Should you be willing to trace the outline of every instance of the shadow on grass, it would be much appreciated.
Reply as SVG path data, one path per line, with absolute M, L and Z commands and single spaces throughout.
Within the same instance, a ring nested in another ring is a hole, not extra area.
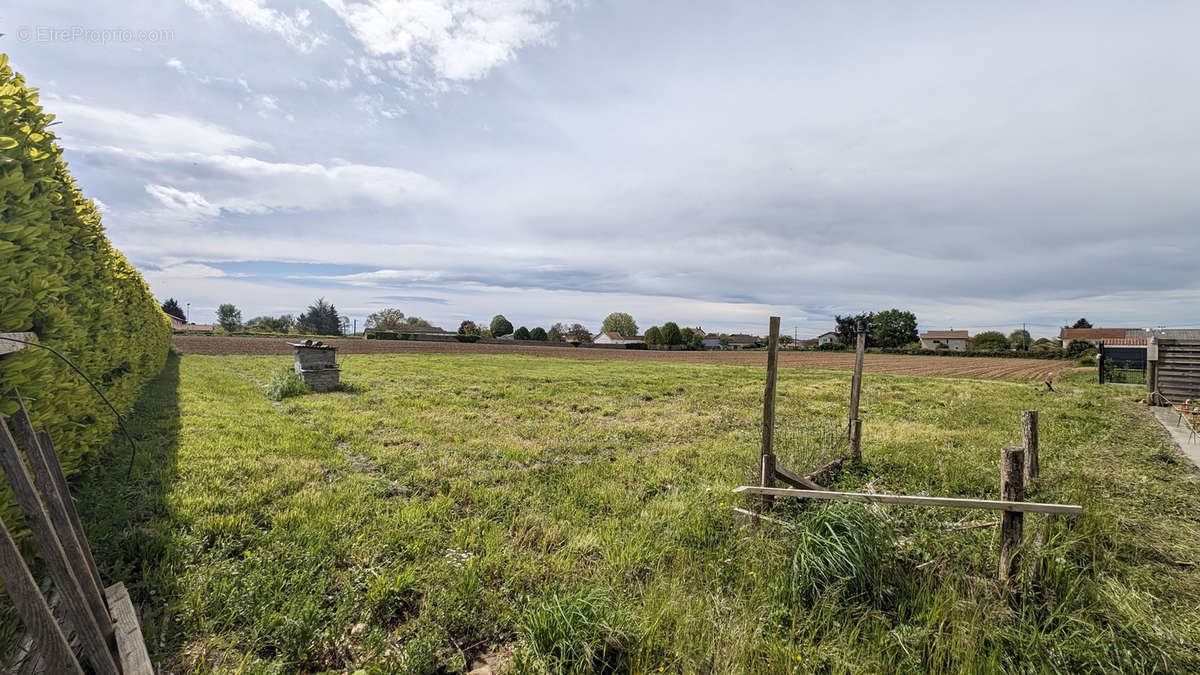
M 163 572 L 169 569 L 170 517 L 166 505 L 166 495 L 177 474 L 177 454 L 180 425 L 179 389 L 180 377 L 180 355 L 172 351 L 159 375 L 146 384 L 126 419 L 127 425 L 137 444 L 137 452 L 130 471 L 131 448 L 123 436 L 114 435 L 96 467 L 72 479 L 71 491 L 75 496 L 83 525 L 104 583 L 125 582 L 141 615 L 143 634 L 153 655 L 162 644 L 162 633 L 167 623 L 164 612 L 165 602 L 171 592 L 171 578 Z

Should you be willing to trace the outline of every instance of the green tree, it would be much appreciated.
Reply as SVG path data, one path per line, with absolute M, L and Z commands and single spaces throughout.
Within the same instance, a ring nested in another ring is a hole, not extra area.
M 660 330 L 662 338 L 662 343 L 668 345 L 679 345 L 683 343 L 683 339 L 681 331 L 678 325 L 674 322 L 665 322 Z
M 217 310 L 217 317 L 219 325 L 225 330 L 229 332 L 235 332 L 240 330 L 242 326 L 242 316 L 240 310 L 230 303 L 220 304 Z
M 1029 351 L 1032 345 L 1032 339 L 1030 333 L 1024 329 L 1017 329 L 1010 334 L 1008 339 L 1011 347 L 1016 350 L 1023 351 Z
M 622 312 L 615 312 L 608 315 L 603 321 L 602 328 L 602 332 L 615 332 L 624 337 L 630 337 L 638 335 L 638 326 L 630 314 Z
M 1088 329 L 1093 328 L 1092 324 L 1085 318 L 1080 318 L 1070 327 L 1076 329 Z
M 493 337 L 498 337 L 513 333 L 513 325 L 502 315 L 498 314 L 491 319 L 490 326 L 490 331 Z
M 465 320 L 461 322 L 457 332 L 461 335 L 469 335 L 478 336 L 480 332 L 478 325 L 474 322 L 470 320 Z
M 306 312 L 301 314 L 297 320 L 297 327 L 300 332 L 317 335 L 337 335 L 341 333 L 341 324 L 339 315 L 334 305 L 326 301 L 322 298 L 318 298 L 313 304 L 308 307 Z
M 690 346 L 695 333 L 690 327 L 682 327 L 680 330 L 681 339 L 680 344 L 686 346 Z
M 703 346 L 703 335 L 698 330 L 692 330 L 691 336 L 684 343 L 691 349 L 701 349 Z
M 852 347 L 856 345 L 856 327 L 859 321 L 865 321 L 869 328 L 872 324 L 875 316 L 874 313 L 867 312 L 855 315 L 841 316 L 835 316 L 835 320 L 836 326 L 835 330 L 838 334 L 838 340 L 842 345 Z M 868 333 L 866 344 L 867 348 L 875 345 L 875 336 Z
M 249 330 L 257 332 L 276 333 L 289 333 L 294 324 L 294 318 L 289 314 L 285 314 L 278 317 L 264 316 L 255 317 L 245 322 L 245 328 Z
M 997 331 L 985 331 L 974 336 L 970 339 L 969 348 L 973 351 L 1006 351 L 1010 349 L 1009 340 L 1003 334 Z
M 1067 355 L 1073 357 L 1086 353 L 1095 348 L 1090 341 L 1076 339 L 1075 340 L 1071 340 L 1067 349 Z
M 523 340 L 527 340 L 531 339 L 531 333 L 524 325 L 514 331 L 514 339 Z
M 656 345 L 663 344 L 660 328 L 656 326 L 651 326 L 646 332 L 644 338 L 647 345 Z
M 365 329 L 369 330 L 390 331 L 395 331 L 400 329 L 406 325 L 404 312 L 395 308 L 385 308 L 369 315 L 366 320 Z
M 181 319 L 186 320 L 185 312 L 179 305 L 177 301 L 172 297 L 163 302 L 161 306 L 164 313 Z
M 557 322 L 552 325 L 547 334 L 548 341 L 557 342 L 563 342 L 568 329 L 562 322 Z
M 546 330 L 540 327 L 536 327 L 530 331 L 530 339 L 534 340 L 543 341 L 548 341 L 548 334 Z
M 403 323 L 406 327 L 431 327 L 431 323 L 429 321 L 419 317 L 413 316 L 408 316 L 404 318 Z
M 875 314 L 871 323 L 871 332 L 868 336 L 870 342 L 875 346 L 886 348 L 899 348 L 919 340 L 916 315 L 912 312 L 893 308 Z
M 573 323 L 566 332 L 565 336 L 567 341 L 577 343 L 592 343 L 592 335 L 586 327 L 579 323 Z

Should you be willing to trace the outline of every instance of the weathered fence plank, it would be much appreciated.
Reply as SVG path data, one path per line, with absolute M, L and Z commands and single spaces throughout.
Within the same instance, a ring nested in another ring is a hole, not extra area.
M 79 582 L 72 570 L 57 534 L 39 497 L 4 418 L 0 415 L 0 465 L 17 502 L 29 523 L 36 545 L 49 570 L 51 578 L 61 593 L 67 620 L 79 636 L 86 655 L 95 670 L 103 675 L 118 675 L 119 671 L 109 649 L 109 644 L 89 605 Z
M 135 609 L 126 588 L 122 582 L 117 582 L 105 590 L 115 626 L 119 658 L 125 675 L 154 675 L 154 670 L 150 661 Z
M 20 433 L 23 447 L 31 468 L 34 482 L 39 492 L 51 523 L 55 524 L 55 532 L 95 620 L 106 640 L 111 641 L 112 633 L 108 611 L 103 599 L 98 574 L 93 576 L 94 565 L 85 540 L 81 541 L 72 521 L 69 511 L 74 509 L 72 501 L 70 510 L 64 500 L 63 490 L 58 487 L 25 407 L 18 395 L 18 410 L 11 418 Z M 66 500 L 71 500 L 68 494 Z
M 48 673 L 82 673 L 81 668 L 49 606 L 25 564 L 17 547 L 4 523 L 0 520 L 0 576 L 11 600 L 21 618 L 26 630 L 30 633 Z M 31 655 L 28 660 L 36 661 L 36 657 Z

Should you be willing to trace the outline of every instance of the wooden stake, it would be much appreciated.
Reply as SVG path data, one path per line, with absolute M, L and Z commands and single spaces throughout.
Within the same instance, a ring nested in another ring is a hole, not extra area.
M 1001 582 L 1009 580 L 1019 565 L 1019 550 L 1022 542 L 1023 526 L 1023 513 L 1016 511 L 1003 511 L 1001 517 L 999 540 L 999 559 L 998 577 Z M 1002 500 L 1008 502 L 1020 502 L 1024 500 L 1024 465 L 1025 449 L 1017 446 L 1003 446 L 1001 460 L 1001 492 Z
M 1021 413 L 1022 436 L 1022 443 L 1024 451 L 1024 483 L 1026 487 L 1032 486 L 1034 481 L 1040 477 L 1038 410 L 1028 410 Z
M 850 445 L 850 458 L 856 464 L 861 463 L 861 422 L 859 418 L 859 408 L 866 337 L 866 333 L 860 330 L 856 335 L 856 351 L 854 373 L 852 378 L 848 430 Z
M 769 322 L 769 333 L 767 371 L 765 388 L 762 427 L 762 439 L 760 473 L 760 485 L 764 487 L 774 487 L 776 476 L 776 464 L 773 445 L 778 359 L 778 344 L 780 317 L 771 316 Z M 764 505 L 769 507 L 773 502 L 772 497 L 764 497 Z

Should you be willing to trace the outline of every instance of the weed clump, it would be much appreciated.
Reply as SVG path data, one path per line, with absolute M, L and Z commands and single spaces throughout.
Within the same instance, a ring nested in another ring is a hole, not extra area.
M 848 601 L 878 598 L 883 583 L 891 542 L 890 530 L 882 521 L 858 504 L 839 504 L 828 508 L 804 520 L 799 533 L 799 542 L 793 557 L 790 589 L 793 602 L 809 604 L 820 595 L 832 594 Z
M 276 375 L 267 388 L 267 397 L 274 401 L 280 401 L 286 398 L 311 393 L 311 388 L 304 383 L 300 375 L 291 370 L 281 370 Z
M 526 670 L 558 673 L 631 672 L 633 664 L 633 652 L 640 639 L 630 620 L 609 597 L 596 588 L 568 595 L 553 594 L 538 601 L 531 602 L 524 613 L 523 632 L 529 647 L 518 657 Z

